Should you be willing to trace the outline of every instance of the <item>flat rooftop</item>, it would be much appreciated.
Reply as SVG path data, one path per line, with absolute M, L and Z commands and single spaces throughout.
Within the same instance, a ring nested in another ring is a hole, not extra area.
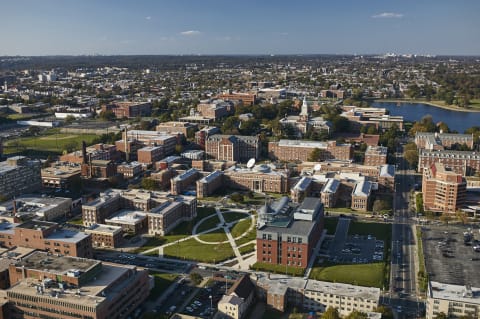
M 449 284 L 432 281 L 431 280 L 430 285 L 429 293 L 431 298 L 458 301 L 467 303 L 480 305 L 480 288 L 472 287 L 470 289 L 470 294 L 468 294 L 466 286 Z
M 108 225 L 102 224 L 95 224 L 84 230 L 87 233 L 97 233 L 110 234 L 112 235 L 117 233 L 121 231 L 121 227 L 119 226 Z
M 53 227 L 57 225 L 58 224 L 50 222 L 35 220 L 31 220 L 27 221 L 18 225 L 17 227 L 20 228 L 28 229 L 45 230 Z
M 46 239 L 72 243 L 77 243 L 83 240 L 89 236 L 90 235 L 83 232 L 82 232 L 65 229 L 58 229 L 49 235 Z
M 146 212 L 135 210 L 124 209 L 124 210 L 119 211 L 117 214 L 110 218 L 105 220 L 106 223 L 111 222 L 111 223 L 120 224 L 128 224 L 133 225 L 138 223 L 145 219 L 147 217 Z
M 86 272 L 94 266 L 101 262 L 95 260 L 82 258 L 62 256 L 58 256 L 53 254 L 49 254 L 45 252 L 38 251 L 34 251 L 33 253 L 16 262 L 15 265 L 17 267 L 24 267 L 28 269 L 44 270 L 46 269 L 50 272 L 56 274 L 65 274 L 69 270 L 75 269 L 82 272 Z
M 323 281 L 312 280 L 308 280 L 304 290 L 327 292 L 337 295 L 366 299 L 375 300 L 379 300 L 381 292 L 379 288 L 357 286 L 348 284 L 327 282 Z

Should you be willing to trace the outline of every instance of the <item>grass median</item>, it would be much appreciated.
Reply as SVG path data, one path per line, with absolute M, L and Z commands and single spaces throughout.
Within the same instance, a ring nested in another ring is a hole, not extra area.
M 214 245 L 204 244 L 199 242 L 193 238 L 180 242 L 164 248 L 164 257 L 171 257 L 181 259 L 192 260 L 209 263 L 215 263 L 229 259 L 235 256 L 232 248 L 229 243 L 216 244 Z
M 351 284 L 355 285 L 372 287 L 383 288 L 384 284 L 384 273 L 386 270 L 386 263 L 381 263 L 359 264 L 341 264 L 343 265 L 325 263 L 319 266 L 314 266 L 310 275 L 310 279 L 332 282 Z

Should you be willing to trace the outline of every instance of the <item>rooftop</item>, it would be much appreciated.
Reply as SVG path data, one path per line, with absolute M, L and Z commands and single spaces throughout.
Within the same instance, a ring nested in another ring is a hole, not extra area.
M 368 181 L 361 181 L 356 183 L 353 190 L 352 195 L 357 196 L 369 196 L 372 188 L 372 183 Z
M 378 288 L 357 286 L 348 284 L 327 282 L 314 280 L 308 280 L 305 287 L 305 290 L 313 291 L 328 292 L 337 295 L 342 296 L 355 297 L 364 299 L 375 300 L 379 300 L 380 296 L 380 289 Z
M 462 285 L 444 284 L 439 282 L 431 281 L 429 289 L 429 294 L 431 298 L 458 301 L 471 304 L 475 304 L 480 305 L 480 288 L 472 287 L 467 287 Z
M 77 243 L 81 241 L 90 236 L 89 234 L 82 232 L 75 231 L 67 229 L 58 229 L 49 235 L 46 239 L 62 241 L 63 242 Z
M 199 180 L 199 182 L 203 183 L 207 183 L 219 177 L 223 176 L 223 172 L 217 170 L 211 173 Z
M 133 225 L 145 219 L 147 215 L 146 214 L 145 212 L 136 210 L 131 210 L 126 209 L 119 211 L 117 214 L 110 218 L 105 220 L 106 223 L 124 224 L 128 224 Z
M 95 224 L 89 227 L 90 228 L 85 229 L 85 233 L 101 233 L 112 234 L 116 234 L 120 232 L 122 228 L 119 226 L 108 225 L 102 224 Z
M 176 181 L 181 181 L 186 179 L 198 173 L 198 170 L 193 168 L 190 169 L 186 171 L 181 174 L 180 174 L 173 178 Z
M 322 188 L 321 192 L 324 193 L 336 193 L 340 185 L 340 181 L 336 180 L 338 179 L 331 178 L 327 178 L 327 181 Z
M 380 166 L 380 171 L 379 176 L 384 177 L 394 177 L 395 175 L 395 166 L 393 165 L 386 164 Z
M 85 272 L 101 262 L 95 260 L 75 257 L 60 256 L 39 251 L 34 251 L 34 252 L 20 260 L 15 263 L 15 267 L 24 267 L 28 269 L 34 269 L 43 271 L 46 270 L 51 273 L 64 275 L 68 271 L 73 269 L 78 270 L 81 272 Z

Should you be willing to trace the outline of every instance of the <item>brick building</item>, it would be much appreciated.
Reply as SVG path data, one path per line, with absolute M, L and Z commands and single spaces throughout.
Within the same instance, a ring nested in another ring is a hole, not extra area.
M 15 156 L 7 159 L 6 161 L 0 162 L 0 193 L 7 198 L 23 194 L 37 191 L 42 187 L 41 170 L 41 163 L 37 160 L 31 160 L 23 156 Z
M 131 118 L 149 116 L 151 115 L 151 103 L 145 102 L 147 103 L 127 102 L 113 102 L 113 103 L 102 106 L 102 111 L 112 111 L 117 118 Z
M 133 266 L 114 264 L 88 259 L 53 255 L 36 251 L 10 266 L 11 280 L 12 287 L 6 291 L 7 305 L 7 313 L 11 319 L 29 318 L 59 318 L 66 319 L 93 318 L 97 319 L 120 318 L 124 319 L 128 317 L 146 300 L 153 285 L 150 281 L 146 270 L 140 270 Z
M 202 198 L 207 197 L 213 194 L 220 188 L 224 187 L 224 175 L 222 171 L 217 170 L 202 178 L 196 182 L 196 192 L 197 198 Z
M 369 181 L 362 181 L 356 183 L 353 189 L 351 196 L 351 206 L 352 210 L 367 211 L 370 207 L 372 188 L 372 183 Z
M 164 151 L 163 147 L 159 146 L 149 146 L 138 149 L 137 154 L 138 162 L 150 165 L 154 164 L 154 163 L 163 158 L 164 158 Z
M 387 155 L 388 151 L 387 147 L 379 146 L 368 146 L 365 153 L 364 164 L 364 165 L 371 166 L 379 166 L 387 163 Z
M 251 158 L 258 159 L 260 151 L 260 141 L 258 136 L 227 135 L 216 134 L 207 137 L 205 150 L 208 157 L 219 160 L 243 162 L 247 162 Z
M 161 123 L 156 126 L 156 131 L 168 133 L 172 134 L 175 133 L 180 133 L 184 135 L 186 137 L 191 136 L 198 130 L 198 126 L 199 125 L 186 122 L 170 121 L 169 122 L 165 122 Z
M 415 137 L 415 143 L 419 149 L 434 150 L 438 150 L 449 149 L 455 145 L 465 145 L 471 149 L 473 148 L 473 134 L 464 134 L 442 133 L 416 132 Z
M 123 242 L 123 233 L 122 228 L 118 226 L 99 224 L 95 224 L 84 230 L 86 234 L 90 234 L 92 238 L 92 244 L 94 247 L 107 248 L 116 248 L 120 246 Z
M 158 235 L 162 236 L 167 234 L 182 222 L 193 220 L 197 215 L 197 200 L 195 197 L 187 196 L 179 196 L 174 200 L 168 200 L 153 209 L 147 213 L 148 223 L 148 233 L 151 235 Z
M 454 213 L 462 206 L 465 204 L 466 194 L 466 182 L 462 175 L 455 172 L 447 168 L 442 163 L 434 163 L 429 168 L 425 168 L 423 174 L 422 187 L 423 201 L 424 209 L 431 211 L 448 213 L 446 212 Z
M 195 133 L 195 143 L 199 145 L 202 150 L 205 150 L 206 141 L 209 136 L 212 135 L 220 133 L 220 129 L 219 128 L 214 126 L 212 127 L 207 126 L 203 128 Z
M 244 93 L 228 91 L 218 95 L 217 98 L 234 101 L 240 101 L 245 105 L 252 105 L 256 103 L 257 99 L 257 98 L 256 94 L 248 93 Z
M 327 181 L 322 188 L 320 195 L 321 197 L 321 201 L 324 205 L 326 208 L 335 207 L 337 200 L 339 196 L 340 181 L 336 179 L 332 178 L 328 178 Z
M 131 162 L 129 163 L 124 163 L 117 166 L 117 172 L 123 175 L 124 178 L 129 179 L 127 178 L 132 178 L 138 176 L 143 170 L 143 165 L 137 162 Z
M 278 265 L 291 266 L 299 268 L 306 268 L 323 229 L 323 205 L 318 198 L 306 197 L 300 206 L 295 208 L 291 206 L 286 196 L 270 205 L 267 204 L 259 210 L 257 233 L 257 262 Z
M 215 121 L 217 120 L 233 114 L 235 110 L 234 105 L 231 101 L 217 100 L 205 100 L 207 101 L 202 101 L 197 105 L 197 109 L 198 115 Z
M 79 164 L 71 164 L 57 163 L 53 165 L 53 166 L 41 169 L 42 186 L 46 188 L 66 189 L 70 189 L 74 185 L 80 183 L 81 167 Z
M 316 141 L 294 140 L 287 140 L 283 139 L 278 142 L 269 142 L 268 147 L 269 156 L 272 160 L 291 161 L 307 161 L 314 150 L 319 148 L 320 152 L 320 156 L 317 161 L 322 161 L 332 159 L 350 161 L 353 157 L 353 148 L 351 144 L 342 144 L 335 141 L 320 142 Z
M 116 160 L 120 159 L 120 154 L 117 150 L 116 145 L 106 144 L 100 143 L 89 146 L 82 145 L 82 150 L 76 151 L 60 156 L 60 162 L 76 163 L 80 164 L 92 160 Z
M 429 167 L 435 163 L 441 163 L 455 172 L 464 176 L 472 176 L 479 172 L 480 172 L 480 152 L 464 151 L 458 151 L 446 150 L 432 151 L 421 149 L 419 152 L 419 157 L 418 172 L 423 172 L 424 169 Z
M 108 178 L 117 175 L 117 165 L 110 160 L 92 160 L 88 163 L 81 164 L 81 175 L 88 178 Z
M 224 171 L 224 180 L 225 184 L 234 189 L 247 190 L 264 193 L 265 192 L 278 193 L 283 194 L 288 192 L 288 173 L 282 170 L 277 170 L 272 166 L 264 164 L 260 164 L 252 168 L 241 168 L 233 166 Z
M 93 256 L 91 236 L 81 232 L 74 231 L 61 227 L 56 223 L 35 220 L 31 220 L 20 224 L 14 224 L 7 222 L 2 222 L 0 226 L 0 244 L 5 247 L 10 248 L 17 246 L 42 250 L 51 253 L 77 257 L 90 258 Z
M 192 168 L 178 175 L 171 179 L 170 184 L 171 182 L 171 192 L 173 195 L 177 195 L 181 194 L 194 184 L 199 177 L 199 173 L 197 169 Z

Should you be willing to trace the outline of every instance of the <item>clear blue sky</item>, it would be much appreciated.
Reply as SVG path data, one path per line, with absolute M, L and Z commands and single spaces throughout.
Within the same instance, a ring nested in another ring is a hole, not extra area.
M 480 55 L 480 0 L 299 0 L 295 1 L 277 0 L 146 0 L 2 0 L 0 4 L 1 55 L 110 54 L 290 54 L 294 53 L 342 54 L 395 53 Z

